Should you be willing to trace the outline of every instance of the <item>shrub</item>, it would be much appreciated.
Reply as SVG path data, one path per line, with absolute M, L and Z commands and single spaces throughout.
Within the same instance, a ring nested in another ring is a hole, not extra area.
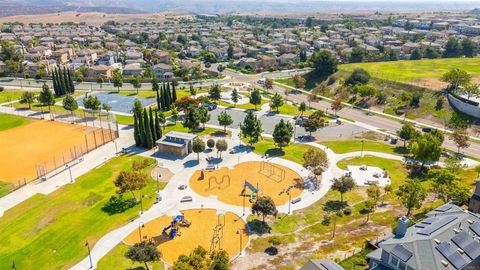
M 208 138 L 207 143 L 208 148 L 213 148 L 215 145 L 215 140 L 213 139 L 209 139 Z
M 339 217 L 343 217 L 343 212 L 340 210 L 336 212 L 336 215 Z
M 352 209 L 350 208 L 346 208 L 343 210 L 343 214 L 347 216 L 351 215 L 352 213 Z
M 330 224 L 330 215 L 326 214 L 323 216 L 323 218 L 321 224 L 325 226 L 331 225 Z
M 2 86 L 0 86 L 0 92 L 4 91 L 4 87 Z
M 135 160 L 134 160 L 132 164 L 132 169 L 136 171 L 142 170 L 150 165 L 150 161 L 147 159 L 143 159 L 139 161 Z

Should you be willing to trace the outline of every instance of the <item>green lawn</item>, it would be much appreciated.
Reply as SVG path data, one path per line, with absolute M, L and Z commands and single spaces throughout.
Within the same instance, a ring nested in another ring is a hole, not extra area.
M 144 263 L 134 263 L 123 255 L 128 251 L 128 246 L 124 244 L 119 244 L 98 262 L 97 269 L 106 270 L 128 270 L 126 269 L 144 270 L 145 268 Z M 148 263 L 150 270 L 164 270 L 164 264 L 161 262 L 157 262 L 153 263 Z
M 0 198 L 10 193 L 11 191 L 12 193 L 12 188 L 13 188 L 11 184 L 9 183 L 4 182 L 0 182 Z
M 115 115 L 115 116 L 117 120 L 118 124 L 125 125 L 132 125 L 134 124 L 134 120 L 133 116 L 117 115 Z
M 342 154 L 350 152 L 361 151 L 362 149 L 362 140 L 352 140 L 350 141 L 328 141 L 320 142 L 320 144 L 327 146 L 337 154 Z M 363 147 L 363 151 L 372 151 L 400 155 L 398 154 L 402 154 L 402 148 L 391 145 L 385 143 L 367 140 L 364 140 Z
M 416 79 L 433 78 L 440 78 L 446 72 L 454 68 L 460 68 L 475 76 L 480 76 L 480 58 L 449 58 L 446 59 L 407 60 L 387 62 L 361 63 L 340 65 L 338 70 L 350 72 L 359 67 L 366 69 L 373 77 L 394 81 L 403 82 L 409 82 Z
M 243 104 L 238 104 L 235 106 L 233 104 L 223 101 L 218 101 L 217 103 L 222 106 L 229 107 L 235 107 L 241 109 L 248 110 L 255 110 L 255 105 L 249 103 Z M 261 104 L 257 105 L 257 110 L 260 110 L 262 105 L 267 103 L 270 101 L 263 99 L 261 100 Z
M 316 148 L 310 145 L 294 143 L 296 144 L 291 144 L 285 147 L 281 150 L 275 145 L 273 139 L 265 138 L 254 145 L 254 153 L 261 155 L 267 154 L 271 157 L 279 157 L 295 162 L 299 164 L 303 164 L 303 154 L 309 149 Z
M 30 121 L 29 119 L 17 116 L 5 114 L 0 114 L 0 131 L 1 131 L 13 128 L 26 124 Z
M 0 104 L 20 99 L 23 93 L 22 91 L 1 91 L 0 94 Z
M 169 122 L 165 128 L 163 132 L 163 134 L 165 134 L 171 131 L 183 132 L 188 133 L 193 133 L 187 128 L 183 127 L 183 124 L 180 122 L 175 123 L 171 122 Z M 218 129 L 206 127 L 205 129 L 202 129 L 192 132 L 200 136 L 209 135 L 217 135 L 221 136 L 222 135 L 226 135 L 223 133 L 223 129 Z M 228 131 L 227 130 L 227 135 L 230 136 L 232 132 Z
M 86 239 L 92 247 L 97 240 L 107 233 L 129 222 L 137 216 L 141 205 L 136 205 L 124 212 L 110 215 L 101 210 L 112 196 L 117 193 L 113 181 L 121 170 L 131 170 L 133 160 L 142 160 L 142 157 L 124 155 L 113 159 L 77 179 L 75 183 L 63 187 L 49 195 L 36 195 L 6 212 L 0 220 L 0 240 L 3 244 L 0 248 L 0 269 L 10 269 L 14 260 L 18 269 L 67 269 L 88 255 L 84 245 Z M 156 184 L 153 179 L 150 179 L 147 187 L 140 191 L 146 196 L 143 200 L 144 209 L 148 209 L 153 203 L 155 199 Z M 144 169 L 145 174 L 155 165 L 154 159 L 150 159 L 150 166 Z M 131 194 L 125 194 L 125 198 L 131 198 Z M 137 197 L 141 193 L 137 191 Z

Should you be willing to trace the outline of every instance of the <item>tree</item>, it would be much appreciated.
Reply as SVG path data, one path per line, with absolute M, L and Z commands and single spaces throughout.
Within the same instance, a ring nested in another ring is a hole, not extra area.
M 139 88 L 141 88 L 141 77 L 137 75 L 132 78 L 130 82 L 135 89 L 136 89 L 137 94 L 138 96 Z
M 136 113 L 133 114 L 134 120 L 134 135 L 135 145 L 139 147 L 142 145 L 141 133 L 140 129 L 140 125 L 138 119 L 138 117 Z
M 171 110 L 171 116 L 174 120 L 175 125 L 176 123 L 176 122 L 179 117 L 179 112 L 176 106 L 174 106 Z
M 274 141 L 281 150 L 283 146 L 287 146 L 290 142 L 293 134 L 293 128 L 289 121 L 285 122 L 282 118 L 279 123 L 275 125 L 275 127 L 272 136 L 273 134 L 273 139 Z
M 203 129 L 205 129 L 205 125 L 210 119 L 210 115 L 208 109 L 205 107 L 201 107 L 197 109 L 198 111 L 199 120 L 203 125 Z
M 309 17 L 307 17 L 305 25 L 307 28 L 312 28 L 313 26 L 313 19 L 310 15 Z
M 255 106 L 255 110 L 257 110 L 257 105 L 259 105 L 261 104 L 261 100 L 262 98 L 259 90 L 257 89 L 256 89 L 252 91 L 250 95 L 250 103 Z
M 405 184 L 399 187 L 396 193 L 402 204 L 407 210 L 406 216 L 410 216 L 412 209 L 419 209 L 426 197 L 426 192 L 419 180 L 413 179 L 407 179 Z
M 132 113 L 137 115 L 137 116 L 141 115 L 141 114 L 143 111 L 143 105 L 140 100 L 136 99 L 135 98 L 133 106 Z
M 141 172 L 121 171 L 117 177 L 114 183 L 115 187 L 117 187 L 117 193 L 122 194 L 128 191 L 131 192 L 133 198 L 138 201 L 135 195 L 134 191 L 141 190 L 147 186 L 147 175 Z
M 457 68 L 453 69 L 452 69 L 444 74 L 443 73 L 442 80 L 443 81 L 449 83 L 449 89 L 453 89 L 453 90 L 457 91 L 459 86 L 468 84 L 471 80 L 471 75 L 469 75 L 466 71 Z
M 415 48 L 412 52 L 410 56 L 410 60 L 421 60 L 423 56 L 422 52 L 420 48 Z
M 412 154 L 414 159 L 422 162 L 422 168 L 427 161 L 437 161 L 440 157 L 442 150 L 442 142 L 438 138 L 428 133 L 417 136 L 409 145 L 409 149 Z
M 229 58 L 229 60 L 234 58 L 234 49 L 232 45 L 230 43 L 229 46 L 227 50 L 228 60 Z
M 350 63 L 362 63 L 366 55 L 366 49 L 357 46 L 352 48 L 352 52 L 350 53 L 349 60 Z
M 381 192 L 379 186 L 375 184 L 371 185 L 367 188 L 367 195 L 369 199 L 373 202 L 374 202 L 375 208 L 378 203 L 378 200 L 379 202 L 381 196 Z
M 353 86 L 358 85 L 364 85 L 369 83 L 371 77 L 369 73 L 365 69 L 361 68 L 356 68 L 351 74 L 345 81 L 345 85 Z
M 467 57 L 474 57 L 477 55 L 478 49 L 478 44 L 473 41 L 469 38 L 466 38 L 462 40 L 461 44 L 462 50 L 462 54 L 466 56 Z
M 112 108 L 109 104 L 105 103 L 102 104 L 102 109 L 106 111 L 107 112 L 109 112 Z
M 421 134 L 414 128 L 414 127 L 411 123 L 408 122 L 404 124 L 401 129 L 397 131 L 397 135 L 404 141 L 404 147 L 406 147 L 406 143 L 411 140 L 415 138 Z
M 162 112 L 157 109 L 155 112 L 155 126 L 156 140 L 159 140 L 161 137 L 162 139 L 162 134 L 161 121 L 166 121 L 165 117 Z
M 91 96 L 91 95 L 87 97 L 89 98 L 84 98 L 83 101 L 84 106 L 87 110 L 88 109 L 96 111 L 100 110 L 101 106 L 101 103 L 97 96 Z
M 256 117 L 258 116 L 254 115 L 252 111 L 248 111 L 246 117 L 245 117 L 243 122 L 240 126 L 241 131 L 244 137 L 245 138 L 249 137 L 249 143 L 252 144 L 257 143 L 261 135 L 262 130 L 262 126 L 260 120 Z
M 315 180 L 315 184 L 318 188 L 318 177 L 323 174 L 323 173 L 328 167 L 328 158 L 325 152 L 315 148 L 309 148 L 303 155 L 303 167 L 313 172 L 315 176 L 316 182 Z
M 224 132 L 226 132 L 226 127 L 232 124 L 233 124 L 233 120 L 231 116 L 226 111 L 222 111 L 218 116 L 217 119 L 220 125 L 224 127 Z
M 31 104 L 35 102 L 36 98 L 36 97 L 35 93 L 27 91 L 22 94 L 20 101 L 21 104 L 28 104 L 28 108 L 31 109 Z
M 339 178 L 336 178 L 333 180 L 332 189 L 336 191 L 340 192 L 341 197 L 341 201 L 343 204 L 343 194 L 351 190 L 356 186 L 355 182 L 352 177 L 348 176 L 343 176 Z
M 301 102 L 298 108 L 299 112 L 301 113 L 300 117 L 303 117 L 303 115 L 306 110 L 307 109 L 306 104 L 305 102 Z
M 117 87 L 118 91 L 119 93 L 120 91 L 120 87 L 124 86 L 123 85 L 123 77 L 122 72 L 118 69 L 116 69 L 113 71 L 112 80 L 114 87 Z
M 54 94 L 50 89 L 49 87 L 45 82 L 42 87 L 42 89 L 39 95 L 38 100 L 43 106 L 48 106 L 48 110 L 50 111 L 50 107 L 55 104 L 55 99 Z
M 213 84 L 209 91 L 209 98 L 215 101 L 218 101 L 221 97 L 221 89 L 219 85 L 217 84 Z
M 192 144 L 192 149 L 194 153 L 197 153 L 197 159 L 199 162 L 199 153 L 205 151 L 205 142 L 201 139 L 197 137 L 198 138 L 195 138 Z
M 78 108 L 78 104 L 76 100 L 70 95 L 66 95 L 64 99 L 63 100 L 63 108 L 71 112 L 71 115 L 73 115 L 73 111 L 77 110 Z
M 230 270 L 229 257 L 228 253 L 227 252 L 223 250 L 219 250 L 213 254 L 213 258 L 210 267 L 210 269 L 215 270 Z
M 326 77 L 331 75 L 338 71 L 338 61 L 336 57 L 332 54 L 329 52 L 325 50 L 320 50 L 322 51 L 314 52 L 312 55 L 310 59 L 311 66 L 312 66 L 314 70 L 314 74 L 321 77 Z
M 442 56 L 446 58 L 459 57 L 462 53 L 461 43 L 459 43 L 458 39 L 454 37 L 450 37 L 447 42 L 445 46 L 445 50 Z
M 261 196 L 254 202 L 251 209 L 253 214 L 262 216 L 262 220 L 265 224 L 265 217 L 268 216 L 276 216 L 278 212 L 272 198 L 271 198 L 267 196 Z
M 371 199 L 367 199 L 369 200 L 365 201 L 363 210 L 367 213 L 367 218 L 365 222 L 365 224 L 367 224 L 369 220 L 371 213 L 375 211 L 376 207 L 376 205 Z
M 273 89 L 273 80 L 272 80 L 268 78 L 265 81 L 264 85 L 265 89 L 269 90 Z
M 142 146 L 148 149 L 151 149 L 154 145 L 154 139 L 153 141 L 151 126 L 148 114 L 146 108 L 144 108 L 143 115 L 143 122 L 144 120 L 143 127 L 145 144 Z
M 131 247 L 129 249 L 125 254 L 125 258 L 126 257 L 135 262 L 137 262 L 144 263 L 147 270 L 149 270 L 148 264 L 146 263 L 150 262 L 159 261 L 161 256 L 161 255 L 157 248 L 153 242 L 148 242 L 142 241 L 144 242 L 136 243 Z
M 303 89 L 305 87 L 306 81 L 304 77 L 299 74 L 295 74 L 296 75 L 292 76 L 292 79 L 295 85 L 295 88 L 299 89 Z
M 218 151 L 220 154 L 220 158 L 222 158 L 222 152 L 227 150 L 228 148 L 228 144 L 226 140 L 224 139 L 219 139 L 216 144 L 217 153 Z
M 452 139 L 457 147 L 457 153 L 460 153 L 460 149 L 463 148 L 467 148 L 470 146 L 469 137 L 467 130 L 463 128 L 458 128 L 454 130 L 454 132 L 450 135 L 450 139 Z
M 319 110 L 317 110 L 307 119 L 303 121 L 302 126 L 306 131 L 310 133 L 310 137 L 312 136 L 312 132 L 316 131 L 320 128 L 324 127 L 328 124 L 324 118 L 324 116 L 325 116 L 323 112 Z
M 209 139 L 208 139 L 206 144 L 209 149 L 213 149 L 211 148 L 215 147 L 215 140 L 211 138 Z
M 331 108 L 334 112 L 335 116 L 337 116 L 337 112 L 344 108 L 342 99 L 338 97 L 335 97 L 332 99 Z
M 459 92 L 467 96 L 467 98 L 469 101 L 471 97 L 479 97 L 480 95 L 480 85 L 478 84 L 468 83 L 466 84 L 465 84 L 463 88 L 459 89 Z
M 197 93 L 196 87 L 195 89 L 191 83 L 189 87 L 189 92 L 191 96 L 195 96 Z
M 279 113 L 279 107 L 283 106 L 284 102 L 283 98 L 277 93 L 275 93 L 273 97 L 272 97 L 270 101 L 270 105 L 271 109 L 276 109 L 277 113 Z

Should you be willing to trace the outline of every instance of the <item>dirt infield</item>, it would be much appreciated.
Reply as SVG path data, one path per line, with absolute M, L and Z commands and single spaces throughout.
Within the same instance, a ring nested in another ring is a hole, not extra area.
M 265 163 L 265 167 L 262 167 L 264 162 L 244 162 L 237 165 L 232 169 L 226 168 L 221 168 L 211 172 L 205 171 L 204 180 L 200 179 L 201 171 L 195 172 L 190 179 L 190 186 L 194 191 L 203 196 L 217 196 L 218 200 L 233 205 L 242 206 L 244 201 L 247 206 L 251 206 L 250 199 L 251 190 L 248 187 L 242 197 L 242 191 L 246 180 L 254 187 L 259 189 L 260 196 L 269 196 L 274 200 L 275 204 L 280 205 L 287 203 L 289 199 L 289 195 L 285 192 L 289 187 L 292 199 L 297 197 L 303 192 L 303 180 L 297 173 L 290 169 L 280 165 L 269 163 Z
M 220 219 L 220 224 L 224 224 L 223 229 L 220 229 L 218 234 L 219 244 L 215 245 L 214 249 L 218 249 L 219 247 L 227 252 L 231 258 L 240 252 L 240 234 L 242 234 L 242 248 L 243 250 L 248 242 L 248 236 L 245 222 L 236 215 L 230 212 L 224 213 L 225 221 L 222 216 L 217 216 L 217 211 L 212 209 L 196 209 L 182 211 L 186 220 L 192 223 L 189 227 L 180 227 L 179 234 L 174 239 L 170 239 L 166 234 L 162 234 L 162 230 L 170 224 L 173 218 L 168 216 L 163 216 L 148 223 L 142 228 L 136 230 L 124 239 L 125 244 L 131 245 L 140 241 L 140 233 L 143 240 L 153 240 L 156 244 L 163 255 L 162 259 L 167 263 L 171 265 L 177 260 L 178 256 L 183 254 L 187 255 L 195 248 L 200 245 L 210 252 L 212 245 L 212 239 L 214 239 L 214 231 Z
M 28 182 L 37 178 L 40 166 L 44 172 L 49 172 L 80 156 L 85 153 L 94 149 L 98 146 L 102 145 L 104 140 L 107 141 L 112 140 L 113 134 L 105 130 L 59 122 L 54 122 L 43 120 L 32 120 L 27 124 L 0 132 L 0 181 L 10 183 L 17 184 L 23 181 Z

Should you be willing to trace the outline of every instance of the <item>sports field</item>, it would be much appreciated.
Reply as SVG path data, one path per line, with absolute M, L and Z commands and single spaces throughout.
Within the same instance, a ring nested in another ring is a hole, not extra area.
M 444 84 L 439 80 L 443 74 L 451 69 L 458 68 L 466 71 L 472 75 L 476 80 L 480 80 L 480 58 L 448 58 L 444 59 L 408 60 L 385 62 L 360 63 L 340 65 L 338 69 L 350 72 L 360 67 L 368 71 L 373 77 L 381 79 L 405 83 L 410 83 L 422 86 L 426 86 L 432 88 L 439 87 Z
M 111 138 L 109 132 L 105 132 L 101 135 L 101 130 L 83 126 L 59 122 L 55 122 L 43 120 L 33 120 L 1 115 L 0 119 L 0 150 L 0 181 L 10 183 L 17 184 L 20 182 L 28 182 L 37 178 L 39 169 L 47 173 L 67 162 L 96 147 L 94 146 L 103 144 L 103 135 L 107 135 L 107 139 Z M 8 125 L 1 121 L 3 119 L 8 119 Z
M 246 181 L 259 191 L 254 197 L 258 195 L 263 196 L 270 196 L 277 205 L 282 205 L 288 202 L 290 196 L 285 192 L 290 188 L 292 199 L 297 197 L 303 192 L 303 180 L 296 172 L 286 167 L 272 163 L 262 162 L 244 162 L 237 165 L 232 169 L 224 167 L 210 172 L 205 171 L 203 181 L 201 178 L 201 171 L 196 171 L 190 179 L 190 187 L 197 193 L 206 197 L 211 196 L 215 196 L 222 202 L 233 205 L 242 206 L 244 201 L 247 206 L 251 206 L 250 199 L 250 194 L 252 194 L 252 190 L 249 186 L 245 190 L 244 195 L 241 194 Z
M 246 224 L 240 217 L 230 212 L 222 213 L 212 209 L 193 209 L 182 211 L 184 218 L 191 223 L 189 227 L 179 227 L 179 233 L 174 239 L 170 239 L 167 234 L 162 234 L 162 230 L 172 222 L 173 217 L 167 216 L 163 216 L 148 223 L 140 231 L 136 230 L 124 239 L 125 244 L 131 245 L 140 241 L 140 232 L 143 240 L 153 240 L 157 245 L 162 254 L 162 259 L 171 266 L 178 257 L 183 254 L 187 255 L 199 245 L 205 248 L 207 251 L 220 248 L 226 251 L 231 258 L 240 252 L 240 237 L 242 237 L 242 250 L 246 247 L 249 238 L 246 229 Z M 216 244 L 212 247 L 212 240 L 215 237 L 219 241 L 214 241 Z M 215 228 L 219 229 L 215 235 Z M 220 224 L 222 226 L 216 227 Z

